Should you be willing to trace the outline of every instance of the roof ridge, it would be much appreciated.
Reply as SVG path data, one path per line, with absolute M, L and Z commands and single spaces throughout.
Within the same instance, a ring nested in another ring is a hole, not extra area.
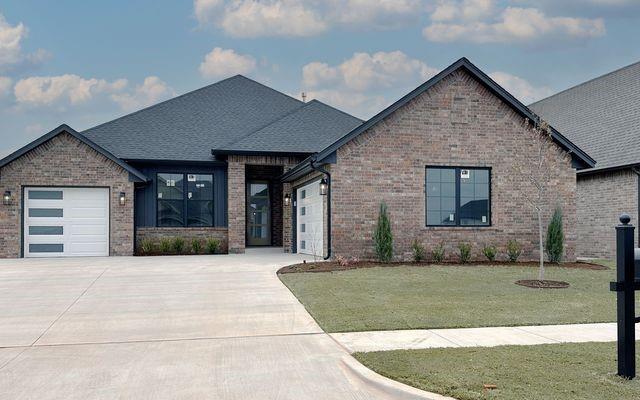
M 362 122 L 365 122 L 365 120 L 350 114 L 331 105 L 316 99 L 313 99 L 309 101 L 309 103 L 314 102 L 316 102 L 332 109 L 341 113 L 345 115 L 353 118 L 358 120 Z
M 200 92 L 223 83 L 230 80 L 240 78 L 247 80 L 286 97 L 296 100 L 299 102 L 301 101 L 285 93 L 267 86 L 250 78 L 240 74 L 236 74 L 205 86 L 187 92 L 182 94 L 151 105 L 130 113 L 105 122 L 84 130 L 81 133 L 87 132 L 103 126 L 140 113 L 152 109 L 169 102 L 185 97 L 185 96 Z
M 533 106 L 537 104 L 567 92 L 601 79 L 632 67 L 640 64 L 640 60 L 635 62 L 627 65 L 614 70 L 595 77 L 560 91 L 530 104 L 528 107 Z

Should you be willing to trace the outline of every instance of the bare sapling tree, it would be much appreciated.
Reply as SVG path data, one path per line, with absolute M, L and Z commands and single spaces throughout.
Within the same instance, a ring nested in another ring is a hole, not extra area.
M 539 280 L 543 281 L 545 277 L 544 258 L 543 223 L 543 216 L 549 203 L 547 199 L 555 159 L 558 155 L 558 150 L 553 142 L 551 128 L 547 122 L 540 120 L 531 122 L 527 117 L 524 121 L 525 133 L 529 135 L 522 145 L 518 146 L 519 152 L 516 156 L 513 165 L 515 176 L 522 177 L 524 185 L 521 186 L 521 195 L 531 206 L 537 218 L 538 228 L 539 256 Z M 533 146 L 528 146 L 533 141 Z

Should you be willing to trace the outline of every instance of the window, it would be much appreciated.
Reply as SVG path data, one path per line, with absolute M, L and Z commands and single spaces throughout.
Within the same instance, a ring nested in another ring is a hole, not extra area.
M 162 227 L 189 226 L 213 226 L 214 221 L 213 198 L 213 176 L 209 174 L 191 174 L 157 173 L 157 226 Z
M 490 168 L 485 168 L 426 167 L 426 226 L 490 226 Z

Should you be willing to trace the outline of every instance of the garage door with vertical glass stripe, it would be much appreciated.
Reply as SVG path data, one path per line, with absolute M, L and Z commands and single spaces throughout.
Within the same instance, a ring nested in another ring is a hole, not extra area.
M 24 189 L 24 257 L 31 257 L 109 256 L 109 188 L 46 188 L 30 187 Z
M 313 255 L 319 257 L 323 257 L 323 238 L 324 234 L 323 227 L 324 216 L 323 207 L 323 197 L 320 193 L 319 188 L 319 181 L 315 181 L 298 189 L 296 194 L 297 202 L 296 208 L 297 230 L 297 249 L 298 253 Z

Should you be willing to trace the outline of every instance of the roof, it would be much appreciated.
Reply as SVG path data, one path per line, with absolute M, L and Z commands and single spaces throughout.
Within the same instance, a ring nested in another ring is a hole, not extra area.
M 67 125 L 63 124 L 53 130 L 7 156 L 0 161 L 0 169 L 20 157 L 44 143 L 63 133 L 67 133 L 74 137 L 107 158 L 120 166 L 140 181 L 148 181 L 147 177 L 139 171 L 115 156 L 110 152 L 73 129 Z
M 274 154 L 281 153 L 302 153 L 311 154 L 323 149 L 361 124 L 363 121 L 316 100 L 312 100 L 308 103 L 270 124 L 244 137 L 213 150 L 213 154 L 250 153 L 258 150 L 263 153 L 270 153 Z
M 267 126 L 305 105 L 300 101 L 243 76 L 238 75 L 133 113 L 84 131 L 83 135 L 111 152 L 118 157 L 125 160 L 162 160 L 209 161 L 213 159 L 210 149 L 225 146 Z
M 463 57 L 409 93 L 376 115 L 316 154 L 311 156 L 297 166 L 285 173 L 282 178 L 286 183 L 312 171 L 311 162 L 321 163 L 330 158 L 335 151 L 343 145 L 374 126 L 403 106 L 435 85 L 443 79 L 459 69 L 463 69 L 474 77 L 488 89 L 526 119 L 537 120 L 536 115 L 528 108 L 467 59 Z M 584 167 L 594 167 L 595 161 L 591 157 L 558 131 L 552 125 L 551 130 L 552 138 L 561 148 L 570 153 L 575 160 Z
M 597 166 L 593 171 L 640 163 L 640 61 L 581 84 L 534 103 L 529 106 L 544 119 L 563 132 L 566 136 L 596 159 Z

